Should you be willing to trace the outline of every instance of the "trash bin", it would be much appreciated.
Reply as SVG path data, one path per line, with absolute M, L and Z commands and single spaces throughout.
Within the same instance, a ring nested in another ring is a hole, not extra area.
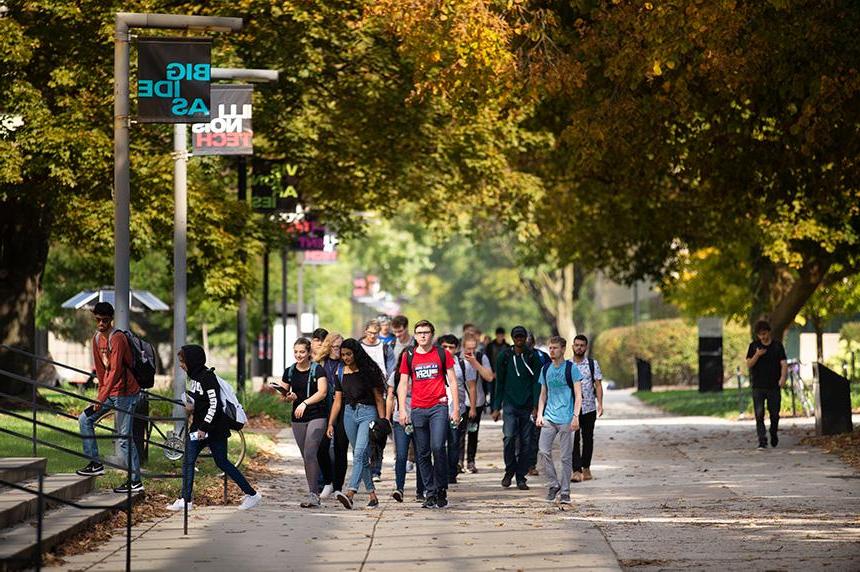
M 148 460 L 148 447 L 146 447 L 146 436 L 148 421 L 145 419 L 135 417 L 133 421 L 133 433 L 134 441 L 138 454 L 141 465 Z M 135 411 L 136 415 L 149 416 L 149 402 L 146 395 L 142 395 L 142 398 L 138 402 Z
M 636 375 L 637 391 L 652 391 L 652 376 L 651 365 L 649 361 L 636 357 Z
M 851 413 L 851 401 L 849 380 L 823 365 L 815 362 L 815 401 L 816 435 L 829 435 L 852 432 L 853 428 Z

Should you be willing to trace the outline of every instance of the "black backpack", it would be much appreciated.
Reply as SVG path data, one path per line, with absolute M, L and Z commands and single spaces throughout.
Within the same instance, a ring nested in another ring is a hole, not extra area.
M 110 340 L 115 333 L 121 333 L 125 335 L 129 344 L 132 356 L 132 363 L 130 368 L 140 387 L 144 389 L 149 389 L 154 386 L 156 369 L 155 351 L 152 345 L 132 332 L 127 330 L 115 330 L 108 339 L 108 348 L 110 352 Z M 97 343 L 95 336 L 94 343 Z

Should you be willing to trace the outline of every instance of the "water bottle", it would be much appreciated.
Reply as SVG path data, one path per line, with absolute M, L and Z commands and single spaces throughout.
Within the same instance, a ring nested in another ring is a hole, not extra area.
M 468 423 L 467 430 L 469 433 L 473 433 L 477 432 L 479 427 L 478 423 L 473 421 Z
M 413 432 L 414 428 L 413 424 L 410 422 L 405 426 L 404 431 L 406 435 L 411 435 Z
M 452 419 L 450 421 L 450 426 L 452 430 L 456 430 L 458 428 L 459 424 Z

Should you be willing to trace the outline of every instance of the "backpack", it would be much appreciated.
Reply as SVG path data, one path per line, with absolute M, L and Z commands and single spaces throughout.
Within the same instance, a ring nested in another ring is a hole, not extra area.
M 572 372 L 573 364 L 570 360 L 565 360 L 565 379 L 567 384 L 571 391 L 572 395 L 575 400 L 575 397 Z M 549 362 L 543 365 L 542 372 L 543 377 L 545 380 L 549 368 L 552 363 L 553 362 Z
M 247 415 L 229 383 L 220 377 L 216 375 L 220 391 L 222 410 L 226 418 L 229 429 L 236 430 L 241 430 L 248 421 Z
M 155 351 L 152 345 L 132 332 L 127 330 L 114 330 L 110 335 L 108 339 L 108 350 L 110 351 L 111 340 L 115 332 L 125 335 L 129 344 L 132 357 L 132 362 L 129 369 L 131 370 L 140 387 L 144 389 L 149 389 L 154 386 L 156 369 Z M 93 343 L 98 344 L 95 334 Z

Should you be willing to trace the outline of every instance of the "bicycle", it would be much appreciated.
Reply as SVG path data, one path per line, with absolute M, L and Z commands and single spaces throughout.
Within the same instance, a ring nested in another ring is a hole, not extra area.
M 188 425 L 187 423 L 182 426 L 178 433 L 172 430 L 164 432 L 159 428 L 155 422 L 150 422 L 147 431 L 147 441 L 152 443 L 151 436 L 153 428 L 159 434 L 164 441 L 160 446 L 163 454 L 165 458 L 171 461 L 180 461 L 184 456 L 185 432 Z M 244 460 L 246 453 L 246 440 L 242 430 L 231 430 L 231 439 L 237 437 L 239 441 L 238 451 L 234 458 L 231 451 L 228 450 L 228 458 L 235 466 L 239 467 Z M 200 456 L 211 457 L 211 453 Z

